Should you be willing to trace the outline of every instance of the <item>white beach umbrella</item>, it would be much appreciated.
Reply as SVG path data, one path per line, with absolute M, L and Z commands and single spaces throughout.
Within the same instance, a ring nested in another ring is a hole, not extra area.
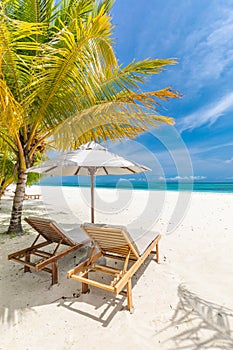
M 28 169 L 28 172 L 35 172 L 55 176 L 87 176 L 87 175 L 91 176 L 91 222 L 94 223 L 94 176 L 99 175 L 118 175 L 135 174 L 152 170 L 149 168 L 128 160 L 122 157 L 110 152 L 99 144 L 92 141 L 81 146 L 76 150 L 67 153 L 47 161 L 41 163 Z

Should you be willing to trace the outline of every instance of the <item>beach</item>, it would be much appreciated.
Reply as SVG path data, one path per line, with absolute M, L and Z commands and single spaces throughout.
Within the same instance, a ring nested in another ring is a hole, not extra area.
M 232 297 L 233 283 L 232 273 L 233 269 L 233 239 L 232 218 L 233 194 L 207 193 L 104 189 L 98 188 L 95 192 L 95 222 L 128 226 L 128 231 L 138 228 L 143 232 L 150 230 L 158 232 L 162 235 L 160 246 L 160 260 L 159 265 L 150 257 L 133 277 L 133 300 L 134 310 L 132 314 L 126 310 L 127 303 L 124 296 L 115 296 L 98 288 L 90 287 L 90 293 L 82 295 L 80 282 L 67 279 L 67 273 L 86 252 L 84 248 L 65 257 L 59 261 L 59 284 L 51 286 L 51 276 L 43 271 L 24 274 L 22 265 L 7 260 L 8 254 L 29 246 L 33 241 L 36 233 L 25 223 L 26 235 L 18 237 L 9 237 L 4 234 L 0 234 L 0 294 L 1 298 L 0 313 L 1 350 L 40 350 L 48 348 L 56 350 L 97 349 L 201 349 L 233 349 L 233 301 Z M 67 224 L 78 225 L 84 222 L 90 222 L 90 188 L 45 186 L 28 188 L 26 193 L 41 193 L 40 199 L 28 199 L 24 201 L 23 217 L 32 216 L 49 217 L 65 226 Z M 1 233 L 5 231 L 9 222 L 12 199 L 8 194 L 0 202 Z

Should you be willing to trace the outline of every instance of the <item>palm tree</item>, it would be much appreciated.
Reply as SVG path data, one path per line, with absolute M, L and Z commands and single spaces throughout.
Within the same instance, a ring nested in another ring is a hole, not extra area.
M 119 66 L 113 49 L 110 10 L 113 4 L 112 0 L 62 0 L 58 1 L 48 0 L 3 0 L 0 6 L 0 139 L 15 155 L 15 166 L 18 178 L 8 233 L 23 233 L 21 219 L 27 174 L 26 170 L 33 165 L 38 155 L 43 153 L 52 141 L 60 149 L 73 148 L 84 142 L 92 140 L 119 139 L 126 137 L 134 137 L 151 126 L 161 123 L 173 124 L 172 118 L 157 116 L 156 111 L 159 101 L 180 96 L 169 88 L 153 92 L 143 92 L 139 89 L 146 77 L 161 72 L 164 66 L 177 63 L 171 59 L 147 59 L 140 62 L 132 62 L 125 67 Z

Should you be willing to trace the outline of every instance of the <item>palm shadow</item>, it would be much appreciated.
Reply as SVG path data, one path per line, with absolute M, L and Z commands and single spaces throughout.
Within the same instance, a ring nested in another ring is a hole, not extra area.
M 174 343 L 177 350 L 181 349 L 194 350 L 211 349 L 209 350 L 217 349 L 221 350 L 226 349 L 233 349 L 233 311 L 220 305 L 213 303 L 201 298 L 187 289 L 183 285 L 179 285 L 178 292 L 179 301 L 172 319 L 171 324 L 169 327 L 182 328 L 182 331 L 167 340 L 166 342 L 171 341 Z

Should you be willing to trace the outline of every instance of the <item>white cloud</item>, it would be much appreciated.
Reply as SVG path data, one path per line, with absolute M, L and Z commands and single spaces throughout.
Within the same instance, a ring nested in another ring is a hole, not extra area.
M 207 178 L 206 176 L 191 176 L 192 180 L 203 180 Z
M 172 177 L 166 178 L 166 180 L 171 181 L 187 181 L 202 180 L 206 179 L 206 176 L 174 176 L 176 177 Z
M 233 29 L 233 14 L 232 7 L 218 5 L 203 18 L 200 18 L 198 26 L 194 27 L 192 32 L 187 33 L 187 35 L 183 44 L 182 55 L 185 58 L 183 62 L 184 72 L 189 77 L 187 80 L 187 84 L 198 87 L 205 85 L 206 80 L 213 79 L 217 80 L 220 76 L 226 67 L 230 65 L 233 61 L 232 33 Z
M 200 141 L 198 141 L 198 145 L 201 147 L 195 148 L 189 148 L 189 151 L 191 155 L 200 154 L 212 151 L 217 149 L 221 149 L 221 148 L 233 146 L 233 142 L 229 142 L 224 144 L 220 144 L 212 146 L 208 146 L 205 144 L 203 144 L 202 148 L 200 145 Z
M 199 109 L 193 113 L 181 119 L 178 124 L 178 129 L 179 127 L 180 132 L 182 132 L 186 130 L 192 130 L 201 126 L 205 124 L 207 124 L 211 125 L 217 121 L 220 117 L 224 115 L 224 113 L 232 109 L 233 109 L 233 92 L 229 93 L 223 97 L 217 102 L 213 104 L 210 104 L 206 106 Z
M 120 178 L 119 181 L 136 181 L 136 179 L 134 178 Z
M 183 180 L 187 180 L 185 181 L 189 180 L 192 180 L 191 177 L 187 176 L 182 176 L 184 177 L 180 176 L 174 176 L 176 177 L 171 177 L 167 178 L 167 180 L 176 181 Z
M 225 160 L 225 164 L 226 163 L 228 164 L 233 163 L 233 156 L 231 159 Z

